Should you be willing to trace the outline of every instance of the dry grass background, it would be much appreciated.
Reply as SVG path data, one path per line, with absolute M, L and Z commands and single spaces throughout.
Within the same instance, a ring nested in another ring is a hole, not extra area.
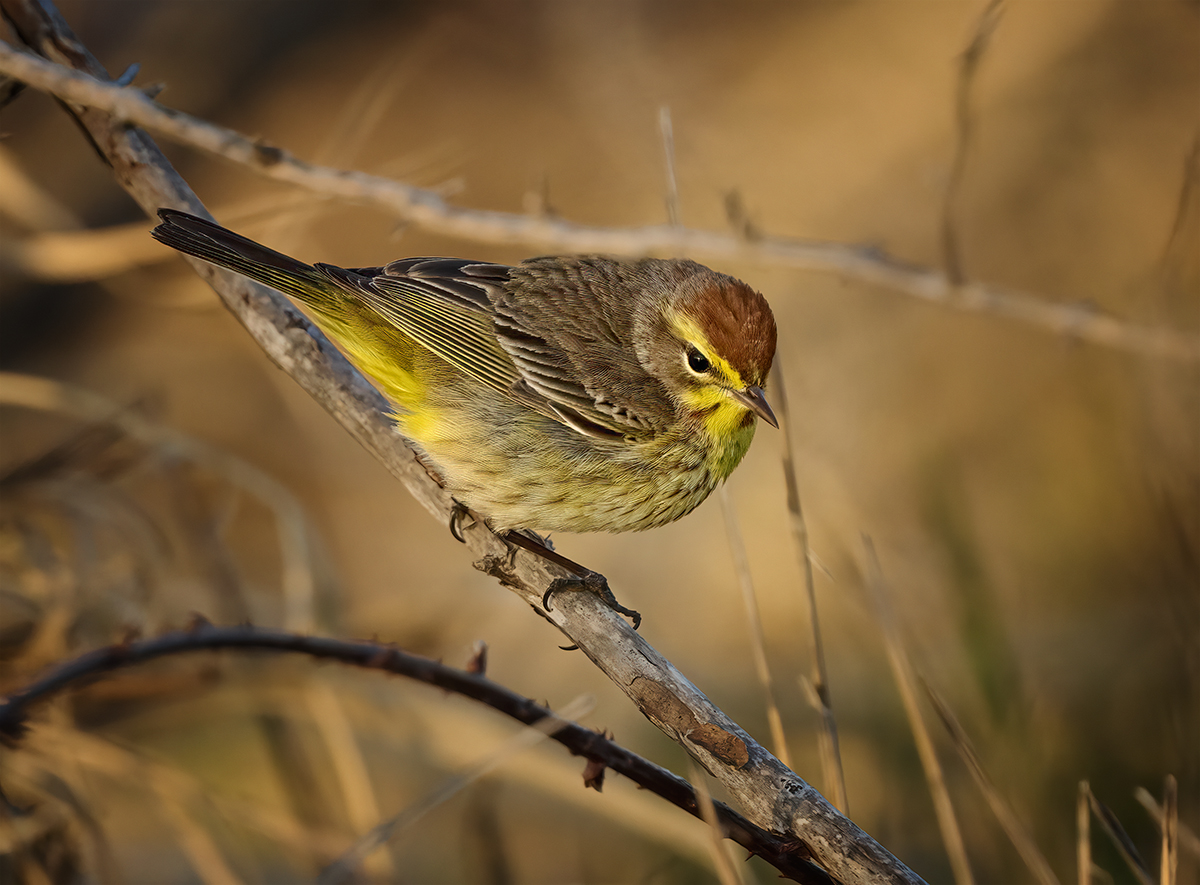
M 1156 867 L 1158 832 L 1133 793 L 1179 778 L 1181 821 L 1200 829 L 1200 386 L 1197 368 L 1085 346 L 1012 321 L 938 308 L 886 290 L 769 265 L 713 263 L 765 292 L 777 315 L 804 498 L 852 818 L 933 883 L 951 877 L 920 768 L 865 589 L 861 534 L 873 537 L 909 654 L 955 709 L 994 779 L 1064 882 L 1074 873 L 1076 782 L 1086 777 Z M 904 260 L 937 266 L 943 198 L 954 148 L 955 67 L 983 6 L 972 2 L 618 3 L 72 2 L 59 8 L 113 74 L 140 61 L 140 83 L 166 82 L 162 102 L 288 148 L 301 157 L 447 189 L 457 204 L 509 211 L 544 205 L 572 221 L 622 227 L 665 219 L 660 106 L 671 110 L 682 221 L 692 227 L 726 228 L 725 195 L 736 190 L 756 227 L 774 234 L 878 244 Z M 5 184 L 0 190 L 0 359 L 5 370 L 48 376 L 151 411 L 156 422 L 246 460 L 290 490 L 304 511 L 319 631 L 392 640 L 410 650 L 464 663 L 475 639 L 490 643 L 490 676 L 558 707 L 584 692 L 598 698 L 588 722 L 680 773 L 687 762 L 581 655 L 559 652 L 560 636 L 466 561 L 458 544 L 257 348 L 183 263 L 137 234 L 101 246 L 121 269 L 65 283 L 10 258 L 49 231 L 145 223 L 52 100 L 29 93 L 0 113 Z M 395 813 L 486 753 L 513 728 L 481 708 L 402 683 L 295 662 L 216 659 L 149 667 L 80 694 L 1 767 L 14 800 L 47 794 L 68 836 L 45 844 L 116 881 L 287 881 L 309 877 L 379 815 Z M 980 68 L 957 226 L 967 276 L 1194 333 L 1200 329 L 1196 210 L 1169 249 L 1200 100 L 1200 9 L 1194 1 L 1010 3 Z M 287 621 L 273 511 L 215 464 L 127 441 L 83 450 L 5 489 L 0 534 L 0 625 L 8 688 L 54 658 L 116 639 L 130 624 L 152 633 L 200 611 L 215 620 Z M 707 882 L 703 826 L 612 779 L 600 797 L 579 787 L 579 763 L 546 746 L 519 757 L 400 836 L 371 875 L 411 882 Z M 684 521 L 646 535 L 556 537 L 559 549 L 607 575 L 622 601 L 645 615 L 644 635 L 748 730 L 766 741 L 768 723 L 716 498 Z M 405 255 L 444 254 L 513 262 L 541 250 L 484 246 L 401 227 L 379 211 L 321 200 L 179 147 L 165 146 L 219 221 L 302 258 L 358 266 Z M 766 427 L 729 485 L 745 535 L 794 768 L 820 788 L 815 717 L 795 677 L 810 667 L 807 615 L 785 510 L 779 435 Z M 933 717 L 929 718 L 978 880 L 1016 883 L 1029 877 Z M 1 469 L 10 472 L 81 430 L 63 417 L 4 407 Z M 1096 859 L 1116 881 L 1133 881 L 1113 850 L 1097 837 Z M 1197 857 L 1182 850 L 1180 882 L 1197 882 Z M 24 196 L 12 170 L 41 190 Z

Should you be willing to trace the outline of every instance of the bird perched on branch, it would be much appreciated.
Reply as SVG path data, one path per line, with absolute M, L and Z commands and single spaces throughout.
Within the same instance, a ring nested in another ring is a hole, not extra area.
M 764 297 L 742 282 L 691 261 L 580 256 L 539 257 L 511 266 L 452 258 L 405 258 L 380 267 L 350 269 L 300 262 L 203 219 L 164 208 L 152 236 L 175 249 L 243 274 L 297 299 L 320 326 L 396 405 L 397 428 L 436 466 L 453 498 L 485 517 L 492 529 L 583 532 L 647 530 L 675 520 L 695 509 L 740 463 L 754 436 L 756 417 L 778 426 L 763 391 L 776 346 L 776 322 Z

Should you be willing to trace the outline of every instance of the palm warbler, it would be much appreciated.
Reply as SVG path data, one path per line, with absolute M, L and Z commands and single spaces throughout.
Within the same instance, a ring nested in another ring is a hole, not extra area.
M 757 416 L 778 427 L 763 391 L 776 346 L 776 325 L 765 298 L 746 284 L 690 261 L 578 256 L 532 258 L 514 267 L 453 258 L 408 258 L 380 267 L 346 269 L 326 264 L 307 265 L 200 218 L 164 208 L 152 236 L 170 247 L 248 276 L 301 301 L 321 327 L 397 406 L 397 428 L 438 468 L 453 498 L 485 517 L 492 528 L 575 532 L 644 530 L 676 520 L 696 508 L 739 464 L 752 440 Z

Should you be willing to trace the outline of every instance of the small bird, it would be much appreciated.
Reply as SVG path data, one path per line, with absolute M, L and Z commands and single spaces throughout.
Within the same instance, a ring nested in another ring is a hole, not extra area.
M 743 282 L 688 260 L 624 259 L 596 255 L 535 257 L 514 266 L 453 258 L 405 258 L 380 267 L 348 269 L 322 263 L 307 265 L 194 215 L 163 208 L 152 236 L 170 247 L 243 274 L 293 297 L 394 404 L 396 426 L 438 470 L 454 499 L 484 517 L 493 531 L 521 530 L 583 532 L 637 531 L 664 525 L 692 511 L 734 470 L 750 446 L 758 417 L 779 427 L 763 391 L 776 346 L 776 324 L 766 299 Z

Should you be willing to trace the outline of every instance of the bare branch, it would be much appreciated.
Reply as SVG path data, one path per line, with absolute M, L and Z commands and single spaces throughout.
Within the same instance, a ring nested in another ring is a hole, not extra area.
M 139 223 L 82 231 L 57 231 L 19 238 L 0 237 L 0 268 L 11 280 L 26 277 L 49 283 L 69 283 L 102 279 L 133 268 L 163 261 L 162 249 L 149 237 L 146 222 Z
M 377 642 L 338 640 L 244 626 L 217 626 L 201 621 L 186 630 L 174 631 L 158 637 L 99 648 L 59 665 L 33 683 L 6 697 L 0 705 L 0 740 L 14 746 L 25 730 L 30 708 L 68 690 L 85 685 L 121 669 L 171 655 L 201 651 L 228 650 L 290 652 L 399 675 L 477 700 L 524 724 L 534 726 L 546 720 L 555 722 L 551 737 L 575 754 L 601 763 L 700 819 L 704 816 L 689 782 L 629 751 L 600 734 L 573 723 L 562 721 L 550 710 L 487 679 Z M 723 803 L 713 803 L 723 834 L 800 882 L 828 883 L 828 878 L 805 860 L 793 841 L 764 832 Z
M 958 286 L 942 272 L 907 264 L 871 247 L 769 236 L 748 237 L 699 230 L 670 224 L 632 228 L 603 228 L 574 224 L 548 214 L 527 215 L 453 207 L 438 193 L 381 177 L 308 163 L 282 149 L 162 106 L 138 89 L 100 81 L 104 73 L 93 70 L 92 77 L 49 63 L 0 43 L 0 72 L 56 96 L 69 103 L 102 112 L 116 124 L 134 124 L 251 169 L 258 174 L 344 200 L 381 207 L 432 232 L 478 242 L 534 245 L 543 250 L 629 254 L 697 254 L 828 272 L 954 308 L 1010 318 L 1053 333 L 1141 355 L 1190 362 L 1200 361 L 1200 339 L 1168 328 L 1141 326 L 1124 322 L 1077 303 L 1056 303 L 998 286 L 971 282 Z M 22 0 L 4 0 L 4 7 L 20 7 Z

